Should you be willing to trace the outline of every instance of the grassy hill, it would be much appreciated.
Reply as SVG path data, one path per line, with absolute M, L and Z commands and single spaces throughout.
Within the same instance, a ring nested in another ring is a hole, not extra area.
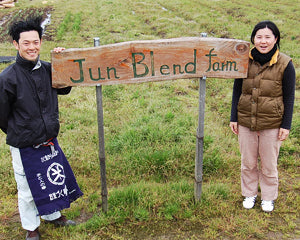
M 300 164 L 300 74 L 300 12 L 298 0 L 255 0 L 251 1 L 231 0 L 172 0 L 168 1 L 158 0 L 133 1 L 107 0 L 72 1 L 60 0 L 18 0 L 15 8 L 0 10 L 0 56 L 15 56 L 16 52 L 6 36 L 7 26 L 12 19 L 22 18 L 29 14 L 37 13 L 50 16 L 51 22 L 46 28 L 41 58 L 50 62 L 50 52 L 56 45 L 71 48 L 93 47 L 93 37 L 100 37 L 101 45 L 127 41 L 199 36 L 201 32 L 207 32 L 209 37 L 232 38 L 249 41 L 253 25 L 262 20 L 272 20 L 277 24 L 282 34 L 281 51 L 291 56 L 297 72 L 297 88 L 293 124 L 289 139 L 283 143 L 280 154 L 279 167 L 280 188 L 274 211 L 270 214 L 263 213 L 257 203 L 253 210 L 247 211 L 242 208 L 242 197 L 240 191 L 240 157 L 237 138 L 229 128 L 229 122 L 233 79 L 206 79 L 206 90 L 203 193 L 200 202 L 194 202 L 194 164 L 198 115 L 199 79 L 180 79 L 172 81 L 126 85 L 103 86 L 104 127 L 108 193 L 108 213 L 103 213 L 101 207 L 101 189 L 98 153 L 98 138 L 95 87 L 75 87 L 69 95 L 59 97 L 61 127 L 59 141 L 73 169 L 79 184 L 85 195 L 63 213 L 82 224 L 67 229 L 53 227 L 42 223 L 40 230 L 44 239 L 133 239 L 300 239 L 299 196 Z M 5 136 L 1 131 L 0 139 L 0 239 L 22 239 L 26 235 L 20 224 L 17 206 L 17 191 L 12 169 L 9 148 L 5 143 Z M 1 71 L 9 64 L 0 64 Z

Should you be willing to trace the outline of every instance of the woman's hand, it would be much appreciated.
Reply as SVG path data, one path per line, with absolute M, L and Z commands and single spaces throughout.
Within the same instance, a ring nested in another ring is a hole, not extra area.
M 282 141 L 286 140 L 289 134 L 290 130 L 282 128 L 280 128 L 279 131 L 278 137 L 280 141 Z
M 237 122 L 230 122 L 230 127 L 232 131 L 234 134 L 238 134 L 238 126 Z

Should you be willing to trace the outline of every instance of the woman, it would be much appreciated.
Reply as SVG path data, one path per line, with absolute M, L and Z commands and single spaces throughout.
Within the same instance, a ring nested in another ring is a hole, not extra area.
M 241 155 L 241 184 L 242 194 L 245 198 L 243 202 L 243 207 L 247 209 L 253 208 L 257 197 L 258 189 L 258 184 L 260 184 L 261 192 L 261 206 L 263 211 L 270 212 L 274 210 L 274 202 L 278 195 L 278 181 L 277 160 L 281 143 L 288 137 L 291 126 L 295 91 L 295 70 L 290 57 L 280 52 L 280 33 L 276 25 L 270 21 L 262 21 L 255 26 L 251 35 L 251 41 L 254 45 L 249 54 L 249 59 L 248 76 L 244 79 L 235 79 L 233 90 L 230 127 L 233 132 L 238 135 Z M 260 169 L 257 163 L 260 158 Z

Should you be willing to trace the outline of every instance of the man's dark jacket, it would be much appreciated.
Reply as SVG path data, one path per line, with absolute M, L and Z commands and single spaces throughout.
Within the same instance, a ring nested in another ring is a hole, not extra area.
M 16 62 L 5 69 L 0 75 L 0 127 L 3 132 L 7 134 L 6 143 L 9 145 L 20 148 L 39 144 L 49 139 L 57 136 L 59 131 L 59 118 L 57 94 L 68 94 L 72 88 L 56 89 L 52 88 L 51 71 L 51 63 L 40 61 L 40 65 L 24 59 L 18 53 Z

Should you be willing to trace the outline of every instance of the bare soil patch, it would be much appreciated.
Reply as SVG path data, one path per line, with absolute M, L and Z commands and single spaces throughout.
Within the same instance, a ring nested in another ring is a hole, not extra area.
M 45 21 L 50 22 L 48 20 L 51 15 L 51 13 L 54 9 L 53 7 L 49 6 L 48 6 L 44 8 L 30 8 L 19 10 L 17 9 L 11 12 L 4 11 L 0 11 L 0 41 L 3 42 L 7 41 L 11 41 L 11 39 L 8 33 L 9 26 L 15 21 L 21 20 L 25 19 L 30 16 L 37 16 L 42 15 L 43 19 L 43 21 Z M 46 24 L 44 28 L 44 32 L 43 39 L 51 41 L 53 38 L 54 34 L 50 24 Z

